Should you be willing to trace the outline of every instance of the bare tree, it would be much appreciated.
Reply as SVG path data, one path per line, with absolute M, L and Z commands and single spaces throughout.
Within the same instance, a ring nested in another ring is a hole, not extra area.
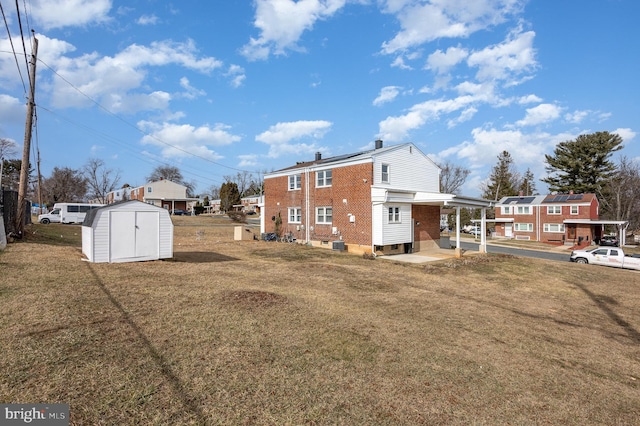
M 448 161 L 439 165 L 441 170 L 440 181 L 440 192 L 450 194 L 458 194 L 462 186 L 470 173 L 470 170 L 463 167 L 454 165 Z
M 637 189 L 640 188 L 640 165 L 635 161 L 629 159 L 623 156 L 620 160 L 616 170 L 610 178 L 604 184 L 602 192 L 598 194 L 606 218 L 614 220 L 629 220 L 631 229 L 637 229 L 640 225 L 640 194 Z
M 91 199 L 96 199 L 99 203 L 104 204 L 107 202 L 107 194 L 118 188 L 120 177 L 119 172 L 112 169 L 107 168 L 104 161 L 100 159 L 89 159 L 83 168 L 83 174 L 86 180 L 88 188 L 88 197 Z
M 18 145 L 12 140 L 4 138 L 0 138 L 0 159 L 5 159 L 16 156 L 18 153 Z
M 68 168 L 62 168 L 54 167 L 51 176 L 43 181 L 42 187 L 43 197 L 47 204 L 52 204 L 58 202 L 80 202 L 86 200 L 87 187 L 87 183 L 85 178 L 80 170 L 75 170 Z

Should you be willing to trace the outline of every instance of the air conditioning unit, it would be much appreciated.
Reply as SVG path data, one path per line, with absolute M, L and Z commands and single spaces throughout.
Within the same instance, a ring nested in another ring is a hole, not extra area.
M 344 241 L 333 241 L 332 244 L 332 249 L 338 251 L 344 251 L 345 247 Z

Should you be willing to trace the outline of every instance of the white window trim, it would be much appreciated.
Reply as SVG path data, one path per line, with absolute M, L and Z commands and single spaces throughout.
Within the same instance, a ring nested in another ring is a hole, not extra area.
M 573 215 L 578 215 L 579 213 L 579 206 L 577 205 L 574 205 L 570 206 L 570 214 Z M 575 211 L 574 213 L 574 209 L 575 207 Z
M 301 207 L 289 207 L 288 210 L 287 219 L 288 217 L 288 223 L 293 223 L 297 224 L 302 223 L 302 211 Z M 292 216 L 292 212 L 295 220 L 291 220 Z
M 552 223 L 545 223 L 543 226 L 543 232 L 548 233 L 565 233 L 565 226 L 564 224 Z M 557 225 L 558 229 L 559 230 L 550 230 L 551 226 L 556 227 Z
M 324 206 L 320 207 L 316 207 L 316 224 L 332 224 L 332 207 L 330 206 Z M 327 217 L 327 209 L 331 209 L 331 221 L 326 221 Z M 321 209 L 323 212 L 322 217 L 325 221 L 318 221 L 319 215 L 320 217 L 320 213 Z
M 505 215 L 509 215 L 513 214 L 512 211 L 512 206 L 502 206 L 502 214 Z
M 332 169 L 330 169 L 326 170 L 316 171 L 316 186 L 317 188 L 326 187 L 331 187 L 332 185 Z M 330 177 L 329 181 L 331 182 L 327 183 L 327 173 L 329 173 Z M 320 177 L 322 174 L 322 183 L 320 183 Z
M 516 206 L 518 207 L 514 209 L 514 214 L 529 215 L 531 214 L 531 206 Z M 528 212 L 523 212 L 517 211 L 520 209 L 526 209 L 527 211 Z
M 533 232 L 533 223 L 514 223 L 513 231 L 526 232 Z M 526 226 L 527 229 L 521 229 L 522 225 Z
M 397 224 L 402 223 L 402 216 L 400 207 L 390 207 L 387 209 L 388 219 L 388 223 L 391 224 Z
M 562 213 L 562 206 L 556 205 L 549 205 L 551 206 L 547 206 L 547 214 L 550 215 L 561 215 Z M 559 211 L 555 211 L 558 209 L 559 209 Z M 553 209 L 552 211 L 550 210 Z
M 290 191 L 297 190 L 301 190 L 301 174 L 296 174 L 292 175 L 288 175 L 288 190 Z
M 390 183 L 390 165 L 386 163 L 382 163 L 381 168 L 381 182 L 384 183 Z M 385 174 L 383 170 L 385 166 L 386 168 L 386 180 L 385 178 Z

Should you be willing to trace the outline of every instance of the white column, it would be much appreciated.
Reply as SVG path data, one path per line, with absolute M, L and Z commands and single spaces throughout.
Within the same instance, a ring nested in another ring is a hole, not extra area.
M 484 206 L 481 210 L 481 236 L 479 250 L 480 253 L 487 253 L 486 240 L 486 209 Z

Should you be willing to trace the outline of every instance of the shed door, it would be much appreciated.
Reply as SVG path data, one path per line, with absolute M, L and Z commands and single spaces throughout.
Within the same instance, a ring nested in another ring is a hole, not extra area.
M 111 262 L 123 259 L 136 258 L 145 258 L 154 259 L 158 258 L 159 248 L 159 214 L 156 212 L 142 212 L 112 211 L 110 217 L 111 226 L 110 229 L 110 258 Z

